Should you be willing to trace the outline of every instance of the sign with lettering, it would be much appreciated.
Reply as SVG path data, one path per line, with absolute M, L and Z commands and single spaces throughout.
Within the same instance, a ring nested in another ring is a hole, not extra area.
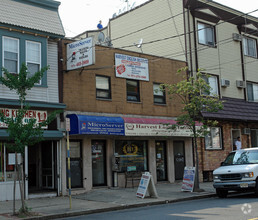
M 149 124 L 131 123 L 125 123 L 125 135 L 128 136 L 172 136 L 189 137 L 193 135 L 192 131 L 184 126 L 182 126 L 178 128 L 175 130 L 169 129 L 167 124 Z
M 185 167 L 184 170 L 184 174 L 183 178 L 182 189 L 180 190 L 184 191 L 188 191 L 192 192 L 194 187 L 195 171 L 195 167 Z
M 26 124 L 31 120 L 34 119 L 36 119 L 35 125 L 43 122 L 47 120 L 47 111 L 29 110 L 25 113 L 23 120 L 23 123 Z M 18 109 L 14 109 L 0 108 L 0 111 L 7 117 L 15 119 L 16 118 L 18 113 Z M 0 128 L 5 128 L 9 127 L 5 123 L 0 121 Z M 47 126 L 43 126 L 42 128 L 47 129 Z
M 85 39 L 68 44 L 67 45 L 67 70 L 71 70 L 76 69 L 94 64 L 95 62 L 94 54 L 93 41 L 92 37 Z
M 116 78 L 117 77 L 131 79 L 138 80 L 149 81 L 149 80 L 148 59 L 126 55 L 120 54 L 115 54 Z
M 148 192 L 150 197 L 154 197 L 157 198 L 158 196 L 153 179 L 152 175 L 148 172 L 146 172 L 142 175 L 137 191 L 136 196 L 142 198 L 143 198 L 146 196 L 147 190 Z

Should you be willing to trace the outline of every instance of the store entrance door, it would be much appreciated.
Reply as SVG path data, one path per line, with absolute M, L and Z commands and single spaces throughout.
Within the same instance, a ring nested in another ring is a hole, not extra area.
M 106 184 L 106 145 L 105 141 L 101 140 L 93 140 L 92 143 L 92 172 L 93 186 L 105 186 Z
M 185 156 L 184 141 L 174 141 L 173 145 L 174 151 L 174 156 L 175 174 L 175 179 L 178 180 L 182 180 L 183 178 L 185 163 Z
M 157 177 L 157 181 L 167 181 L 167 171 L 166 154 L 166 142 L 164 141 L 156 141 L 156 167 Z

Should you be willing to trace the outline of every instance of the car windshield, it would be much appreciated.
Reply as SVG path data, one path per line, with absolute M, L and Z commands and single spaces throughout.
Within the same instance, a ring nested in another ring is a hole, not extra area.
M 232 165 L 250 164 L 258 164 L 258 150 L 254 150 L 246 151 L 240 150 L 238 151 L 232 152 L 230 153 L 222 164 L 223 166 Z

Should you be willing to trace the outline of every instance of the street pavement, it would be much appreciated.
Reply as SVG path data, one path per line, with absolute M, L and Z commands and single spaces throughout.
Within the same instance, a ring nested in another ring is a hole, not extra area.
M 177 182 L 175 183 L 159 183 L 155 185 L 158 194 L 158 198 L 149 197 L 148 195 L 143 199 L 136 197 L 137 187 L 133 188 L 126 188 L 110 187 L 112 188 L 105 187 L 95 188 L 89 192 L 72 196 L 72 208 L 70 209 L 69 196 L 42 198 L 30 199 L 26 201 L 27 206 L 29 207 L 34 215 L 26 218 L 27 219 L 52 219 L 65 217 L 82 215 L 102 212 L 126 209 L 130 208 L 169 203 L 173 203 L 181 201 L 192 200 L 214 196 L 215 192 L 211 182 L 200 183 L 201 192 L 185 192 L 181 191 L 182 182 Z M 13 219 L 17 219 L 17 217 L 11 216 L 13 201 L 8 201 L 4 202 L 0 202 L 0 220 Z M 16 201 L 16 209 L 21 208 L 21 201 Z

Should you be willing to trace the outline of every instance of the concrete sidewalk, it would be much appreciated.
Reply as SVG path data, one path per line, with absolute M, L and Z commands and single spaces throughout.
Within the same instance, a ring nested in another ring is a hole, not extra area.
M 199 199 L 209 197 L 216 195 L 211 181 L 206 183 L 200 183 L 200 188 L 204 190 L 203 192 L 181 192 L 181 183 L 160 183 L 156 185 L 157 192 L 159 197 L 155 198 L 145 197 L 144 199 L 138 198 L 136 196 L 137 187 L 133 188 L 100 188 L 94 189 L 87 193 L 72 196 L 72 209 L 69 208 L 69 197 L 57 197 L 47 198 L 31 199 L 26 201 L 27 206 L 32 209 L 30 210 L 39 216 L 32 216 L 25 219 L 53 219 L 57 218 L 102 212 L 143 206 L 170 203 L 181 201 Z M 12 201 L 8 201 L 6 202 L 0 202 L 0 219 L 18 219 L 10 215 L 12 212 Z M 21 206 L 21 202 L 17 201 L 15 206 L 19 209 Z

